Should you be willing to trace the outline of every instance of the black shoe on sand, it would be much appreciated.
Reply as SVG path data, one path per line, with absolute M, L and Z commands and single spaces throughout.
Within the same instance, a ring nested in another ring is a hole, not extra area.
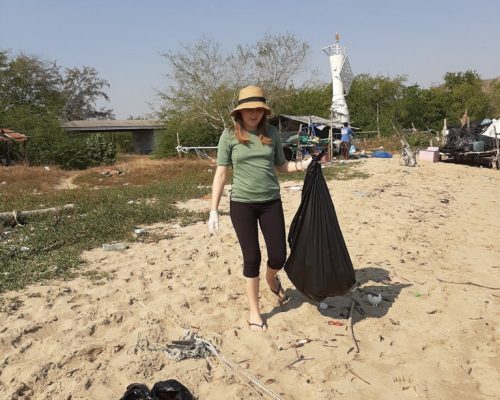
M 156 382 L 151 390 L 151 394 L 155 400 L 194 400 L 193 396 L 187 388 L 175 379 L 170 379 L 164 381 Z
M 137 383 L 134 383 L 127 386 L 127 390 L 123 396 L 120 400 L 153 400 L 151 393 L 146 385 Z

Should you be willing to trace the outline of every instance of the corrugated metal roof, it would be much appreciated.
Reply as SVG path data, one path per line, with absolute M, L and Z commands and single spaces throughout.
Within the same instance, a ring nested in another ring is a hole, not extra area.
M 11 141 L 22 142 L 27 140 L 27 136 L 23 134 L 17 132 L 11 131 L 13 130 L 6 128 L 2 128 L 4 129 L 0 129 L 0 141 Z
M 159 129 L 164 129 L 165 127 L 164 123 L 159 120 L 83 120 L 79 121 L 69 121 L 61 124 L 62 128 L 69 132 L 91 132 L 114 131 L 127 131 L 136 130 Z

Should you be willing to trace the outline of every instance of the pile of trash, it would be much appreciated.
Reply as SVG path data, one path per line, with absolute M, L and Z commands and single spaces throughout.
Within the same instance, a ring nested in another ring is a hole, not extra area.
M 494 120 L 487 119 L 480 122 L 471 122 L 469 127 L 458 127 L 450 128 L 447 132 L 445 144 L 438 150 L 443 153 L 454 153 L 476 151 L 488 151 L 496 149 L 495 136 L 500 137 L 500 120 Z

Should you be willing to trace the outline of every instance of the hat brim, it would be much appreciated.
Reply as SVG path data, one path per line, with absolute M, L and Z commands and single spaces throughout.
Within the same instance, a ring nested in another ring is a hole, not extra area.
M 243 103 L 239 105 L 232 110 L 231 115 L 234 116 L 234 113 L 240 110 L 247 109 L 251 109 L 260 108 L 265 110 L 265 114 L 268 115 L 271 113 L 271 109 L 268 105 L 264 103 L 259 101 L 254 101 L 256 102 L 249 102 Z

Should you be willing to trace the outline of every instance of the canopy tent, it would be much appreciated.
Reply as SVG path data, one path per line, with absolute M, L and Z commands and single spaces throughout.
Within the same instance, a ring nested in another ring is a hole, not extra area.
M 500 138 L 500 118 L 498 119 L 493 119 L 490 124 L 482 134 L 483 135 L 494 138 L 496 137 Z
M 330 140 L 330 131 L 331 121 L 324 118 L 312 115 L 298 116 L 282 114 L 274 116 L 268 120 L 269 124 L 274 126 L 278 129 L 285 154 L 286 160 L 296 160 L 300 155 L 299 153 L 305 154 L 312 151 L 316 151 L 324 149 L 330 152 L 336 152 L 337 142 L 340 142 L 340 129 L 342 125 L 338 123 L 333 124 L 332 138 Z M 329 147 L 331 140 L 333 148 Z
M 302 129 L 302 133 L 306 133 L 307 129 L 311 130 L 311 127 L 314 133 L 313 136 L 317 136 L 321 138 L 328 138 L 331 121 L 324 118 L 312 115 L 301 116 L 287 115 L 283 114 L 281 115 L 277 115 L 269 119 L 268 122 L 279 129 L 282 140 L 286 140 L 289 136 L 297 134 Z M 341 124 L 335 123 L 333 125 L 333 131 L 334 135 L 340 132 Z

